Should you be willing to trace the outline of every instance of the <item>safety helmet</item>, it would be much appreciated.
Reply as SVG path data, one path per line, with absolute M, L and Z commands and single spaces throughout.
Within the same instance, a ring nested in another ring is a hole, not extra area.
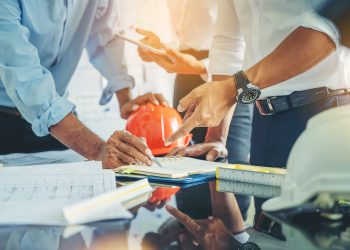
M 328 110 L 321 113 L 310 119 L 305 130 L 297 140 L 292 149 L 287 164 L 287 173 L 285 181 L 282 185 L 280 197 L 274 198 L 267 201 L 262 206 L 263 210 L 272 212 L 296 207 L 308 202 L 313 198 L 318 197 L 313 202 L 317 202 L 319 207 L 329 209 L 333 206 L 334 202 L 341 199 L 349 199 L 350 195 L 350 106 L 346 105 Z
M 144 104 L 146 105 L 141 105 L 139 109 L 129 116 L 126 126 L 126 130 L 136 136 L 146 138 L 147 144 L 151 150 L 153 155 L 162 155 L 166 154 L 175 147 L 184 147 L 188 145 L 192 137 L 191 133 L 166 147 L 164 143 L 166 138 L 173 134 L 182 124 L 182 119 L 178 112 L 174 109 L 169 107 L 159 106 L 154 105 L 150 103 Z

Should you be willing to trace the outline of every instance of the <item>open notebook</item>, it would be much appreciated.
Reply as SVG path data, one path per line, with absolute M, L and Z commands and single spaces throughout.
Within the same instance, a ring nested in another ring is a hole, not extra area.
M 115 172 L 121 174 L 129 174 L 150 176 L 154 176 L 168 178 L 184 178 L 196 174 L 208 173 L 216 171 L 216 167 L 225 165 L 227 164 L 222 163 L 212 162 L 201 160 L 185 157 L 173 157 L 169 158 L 157 158 L 161 163 L 163 167 L 160 167 L 155 164 L 151 166 L 137 165 L 132 165 L 124 166 L 114 169 Z

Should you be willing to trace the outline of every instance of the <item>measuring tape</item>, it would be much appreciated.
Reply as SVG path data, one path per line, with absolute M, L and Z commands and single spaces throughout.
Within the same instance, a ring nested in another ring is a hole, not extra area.
M 270 198 L 280 196 L 281 192 L 281 188 L 278 186 L 265 185 L 252 183 L 248 183 L 235 181 L 221 180 L 217 180 L 216 183 L 216 187 L 217 191 L 222 192 L 228 192 L 237 194 L 250 195 L 257 197 L 268 198 Z
M 216 178 L 222 180 L 237 181 L 241 182 L 259 184 L 273 186 L 281 186 L 284 181 L 286 174 L 286 169 L 278 168 L 259 167 L 255 166 L 241 165 L 230 165 L 217 167 L 216 174 Z

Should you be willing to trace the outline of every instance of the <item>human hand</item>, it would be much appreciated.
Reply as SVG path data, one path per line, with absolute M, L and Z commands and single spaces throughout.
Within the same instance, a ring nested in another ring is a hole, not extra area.
M 183 234 L 179 236 L 182 248 L 187 250 L 192 249 L 200 249 L 209 250 L 216 249 L 218 250 L 235 249 L 234 246 L 241 245 L 234 239 L 234 235 L 226 227 L 220 219 L 213 218 L 215 219 L 194 220 L 188 216 L 184 214 L 175 208 L 169 205 L 166 206 L 167 211 L 177 219 L 191 234 L 200 247 L 196 246 L 193 242 L 189 240 L 187 236 Z
M 138 28 L 136 30 L 137 34 L 138 33 L 145 36 L 144 38 L 139 41 L 144 44 L 152 47 L 156 49 L 165 49 L 166 46 L 162 43 L 159 37 L 154 33 L 153 32 Z M 143 61 L 147 62 L 151 62 L 153 61 L 152 54 L 155 54 L 153 53 L 145 50 L 139 47 L 138 50 L 139 55 Z
M 219 158 L 226 158 L 228 154 L 228 152 L 225 146 L 222 142 L 218 141 L 216 142 L 209 142 L 199 143 L 192 146 L 184 147 L 178 147 L 174 148 L 168 153 L 167 157 L 169 157 L 179 155 L 185 157 L 193 157 L 206 156 L 206 160 L 210 161 L 214 161 Z
M 149 53 L 148 57 L 164 69 L 169 73 L 186 74 L 198 75 L 207 73 L 205 65 L 201 61 L 197 60 L 194 56 L 174 50 L 170 48 L 165 48 L 166 56 L 156 54 L 151 52 L 152 54 Z
M 181 188 L 179 187 L 157 187 L 152 193 L 146 204 L 143 206 L 147 209 L 151 211 L 154 211 L 156 208 L 161 209 L 166 203 L 170 201 L 172 196 L 176 194 Z
M 121 109 L 121 116 L 123 119 L 127 119 L 130 115 L 133 112 L 139 109 L 140 105 L 150 102 L 155 105 L 161 105 L 167 107 L 168 105 L 167 101 L 166 101 L 164 96 L 161 94 L 159 94 L 147 93 L 132 100 L 124 104 Z
M 151 153 L 150 149 L 146 145 L 145 141 L 131 134 L 121 131 L 116 131 L 107 141 L 106 145 L 102 153 L 102 164 L 104 168 L 116 168 L 124 165 L 128 165 L 133 162 L 140 162 L 147 165 L 151 166 L 153 164 L 149 157 Z
M 190 92 L 187 96 L 180 100 L 180 104 L 176 109 L 181 112 L 187 111 L 184 117 L 184 123 L 178 130 L 165 141 L 165 146 L 169 145 L 180 138 L 185 136 L 190 133 L 193 128 L 198 127 L 217 127 L 224 118 L 226 114 L 236 101 L 236 86 L 233 78 L 230 78 L 224 81 L 209 82 L 201 85 Z

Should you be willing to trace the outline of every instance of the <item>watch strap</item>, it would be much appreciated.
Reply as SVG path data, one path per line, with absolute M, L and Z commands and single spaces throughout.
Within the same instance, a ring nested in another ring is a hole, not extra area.
M 235 74 L 234 75 L 235 82 L 237 87 L 237 89 L 241 89 L 243 90 L 247 89 L 249 84 L 250 84 L 250 82 L 247 78 L 246 75 L 245 75 L 243 70 L 240 71 Z

